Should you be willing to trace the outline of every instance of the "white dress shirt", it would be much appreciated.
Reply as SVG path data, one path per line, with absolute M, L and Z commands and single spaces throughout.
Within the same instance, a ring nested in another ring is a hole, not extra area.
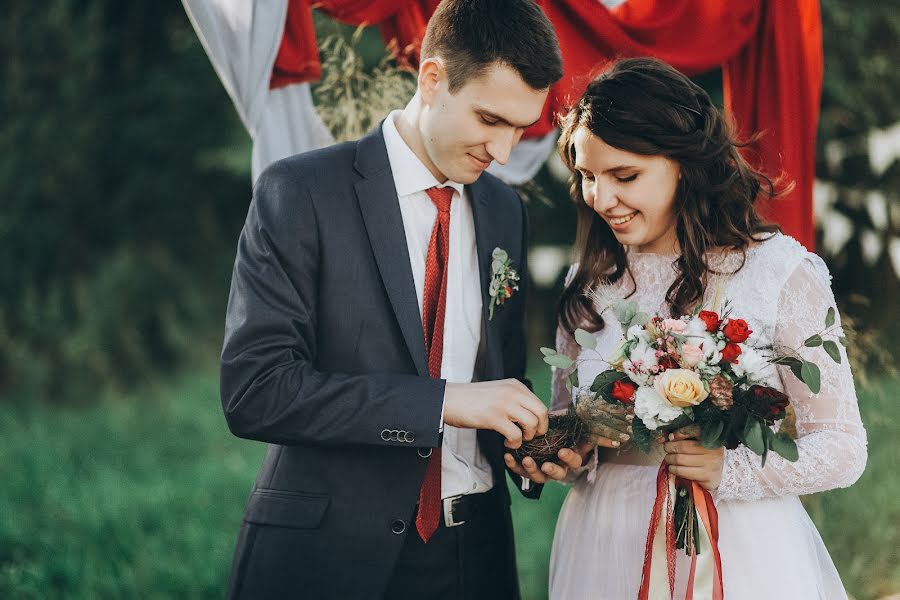
M 452 187 L 454 191 L 450 212 L 450 232 L 447 299 L 444 327 L 441 378 L 451 383 L 468 383 L 472 381 L 481 336 L 482 316 L 482 302 L 472 207 L 463 185 L 452 181 L 441 184 L 401 138 L 394 121 L 402 111 L 391 112 L 384 122 L 383 133 L 399 201 L 419 307 L 422 314 L 426 256 L 438 210 L 425 191 L 432 187 Z M 480 449 L 476 430 L 458 428 L 441 424 L 443 431 L 441 485 L 443 498 L 460 494 L 487 492 L 494 486 L 494 478 L 488 462 Z

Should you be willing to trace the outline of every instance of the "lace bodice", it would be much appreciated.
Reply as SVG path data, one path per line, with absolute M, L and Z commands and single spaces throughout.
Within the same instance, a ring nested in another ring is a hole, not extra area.
M 710 307 L 718 288 L 722 301 L 728 300 L 735 316 L 745 319 L 754 332 L 747 343 L 753 346 L 773 344 L 797 349 L 803 358 L 815 362 L 821 369 L 821 391 L 815 395 L 785 367 L 778 366 L 769 385 L 785 392 L 789 397 L 796 415 L 799 460 L 792 463 L 771 452 L 763 469 L 760 457 L 745 447 L 727 451 L 722 480 L 716 494 L 718 499 L 752 500 L 764 497 L 807 494 L 852 485 L 863 472 L 867 458 L 866 435 L 860 419 L 855 389 L 845 350 L 841 346 L 841 364 L 835 364 L 821 348 L 805 348 L 802 343 L 808 336 L 822 331 L 828 307 L 835 307 L 828 269 L 823 261 L 789 236 L 777 234 L 747 251 L 744 267 L 735 273 L 743 259 L 739 252 L 709 256 L 709 266 L 726 275 L 711 275 L 704 303 Z M 635 289 L 630 299 L 636 300 L 644 312 L 670 315 L 664 296 L 676 277 L 674 257 L 630 252 L 628 259 L 635 283 L 626 275 L 612 285 L 602 287 L 602 293 L 623 297 Z M 557 330 L 556 349 L 573 359 L 580 358 L 579 381 L 587 385 L 609 365 L 592 353 L 581 355 L 571 332 Z M 612 315 L 605 318 L 605 328 L 596 334 L 598 355 L 607 358 L 621 338 L 623 330 Z M 554 409 L 566 407 L 572 400 L 565 386 L 566 372 L 555 368 L 553 377 L 552 404 Z M 835 329 L 836 335 L 843 335 L 838 314 Z M 567 284 L 574 273 L 574 266 L 567 277 Z

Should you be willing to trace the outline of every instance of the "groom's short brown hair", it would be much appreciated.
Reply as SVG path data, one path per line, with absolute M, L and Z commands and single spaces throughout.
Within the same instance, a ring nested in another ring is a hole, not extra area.
M 422 44 L 421 59 L 439 57 L 443 62 L 448 76 L 450 93 L 454 93 L 472 79 L 479 77 L 494 63 L 500 63 L 513 68 L 531 88 L 541 91 L 562 78 L 562 60 L 556 35 L 552 25 L 541 9 L 531 0 L 442 0 L 429 21 Z

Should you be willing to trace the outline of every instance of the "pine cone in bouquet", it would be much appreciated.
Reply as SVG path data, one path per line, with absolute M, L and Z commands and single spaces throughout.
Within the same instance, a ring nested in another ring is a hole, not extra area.
M 511 452 L 519 463 L 526 457 L 530 457 L 539 465 L 548 462 L 561 464 L 557 453 L 564 448 L 574 448 L 580 441 L 584 430 L 582 420 L 570 409 L 566 414 L 549 415 L 549 425 L 547 433 L 541 436 L 537 436 L 529 441 L 524 441 L 521 447 Z

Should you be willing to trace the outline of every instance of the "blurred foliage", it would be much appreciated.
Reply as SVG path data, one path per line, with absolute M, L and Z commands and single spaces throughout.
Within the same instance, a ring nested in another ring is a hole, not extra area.
M 178 364 L 205 343 L 211 352 L 219 344 L 234 244 L 246 211 L 249 186 L 249 148 L 233 110 L 179 3 L 125 3 L 108 0 L 54 0 L 45 3 L 9 2 L 0 26 L 0 51 L 4 58 L 0 73 L 0 146 L 4 158 L 0 165 L 0 232 L 5 250 L 0 256 L 0 392 L 12 398 L 92 398 L 104 384 L 129 384 L 155 370 Z M 239 146 L 239 168 L 224 158 L 234 146 Z
M 154 373 L 187 364 L 195 357 L 217 355 L 234 249 L 249 199 L 249 140 L 179 3 L 124 3 L 107 0 L 50 0 L 40 3 L 11 0 L 1 22 L 0 148 L 5 159 L 0 164 L 0 231 L 5 251 L 0 257 L 0 399 L 91 400 L 106 386 L 126 387 Z M 865 328 L 880 320 L 896 305 L 897 281 L 884 249 L 896 231 L 899 164 L 873 170 L 866 139 L 869 131 L 900 122 L 900 105 L 892 101 L 900 88 L 900 75 L 890 59 L 900 31 L 900 14 L 895 3 L 822 0 L 826 64 L 818 164 L 819 177 L 836 185 L 826 211 L 847 217 L 853 234 L 829 260 L 842 306 Z M 324 47 L 325 79 L 314 87 L 317 103 L 326 110 L 340 92 L 339 79 L 350 63 L 349 45 L 358 49 L 354 65 L 363 65 L 351 99 L 365 109 L 364 128 L 410 93 L 410 77 L 386 67 L 387 52 L 377 28 L 354 29 L 315 14 L 319 40 L 336 39 Z M 529 189 L 533 244 L 565 245 L 572 242 L 575 218 L 564 183 L 545 167 Z M 552 339 L 552 314 L 563 273 L 554 288 L 532 290 L 532 340 L 542 343 Z M 870 209 L 871 192 L 881 190 L 886 203 L 887 223 Z M 717 98 L 722 98 L 717 72 L 697 78 Z M 873 234 L 880 242 L 881 253 L 872 261 Z M 378 86 L 388 86 L 391 94 L 377 94 Z M 342 138 L 358 133 L 335 131 Z
M 384 55 L 377 65 L 369 69 L 365 67 L 364 59 L 358 50 L 360 37 L 365 28 L 359 28 L 349 42 L 339 34 L 331 34 L 320 43 L 323 76 L 313 89 L 314 99 L 323 122 L 328 127 L 336 141 L 348 141 L 360 138 L 383 119 L 391 110 L 405 106 L 416 90 L 416 79 L 410 72 L 399 69 L 389 55 Z

